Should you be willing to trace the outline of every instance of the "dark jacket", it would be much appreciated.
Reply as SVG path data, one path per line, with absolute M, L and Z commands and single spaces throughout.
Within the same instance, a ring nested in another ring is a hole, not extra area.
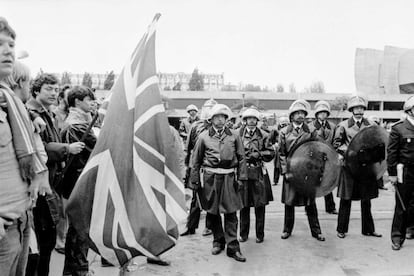
M 297 193 L 293 187 L 286 178 L 285 174 L 287 169 L 288 156 L 292 153 L 296 146 L 301 143 L 312 138 L 312 136 L 308 126 L 304 122 L 298 133 L 294 128 L 293 124 L 291 122 L 288 126 L 280 130 L 279 149 L 281 168 L 284 175 L 282 191 L 282 203 L 292 206 L 305 206 L 310 204 L 314 202 L 314 198 L 309 198 L 298 193 Z
M 208 130 L 201 133 L 197 141 L 193 154 L 193 167 L 191 171 L 191 182 L 200 185 L 199 196 L 202 208 L 208 212 L 214 214 L 235 212 L 243 207 L 241 197 L 238 186 L 237 180 L 247 181 L 247 171 L 244 147 L 238 134 L 233 132 L 226 127 L 220 137 L 211 126 Z M 207 170 L 210 168 L 233 169 L 237 172 L 222 174 L 214 173 Z
M 402 163 L 404 166 L 404 176 L 403 183 L 414 184 L 413 174 L 414 168 L 414 125 L 410 123 L 407 119 L 406 119 L 395 124 L 392 128 L 390 133 L 388 146 L 387 151 L 387 156 L 388 172 L 390 176 L 397 176 L 397 164 Z
M 357 181 L 352 176 L 349 171 L 346 164 L 342 167 L 339 179 L 338 193 L 338 197 L 348 200 L 353 200 L 370 199 L 378 197 L 378 185 L 376 179 L 372 179 L 372 181 L 367 181 L 363 182 Z M 362 120 L 362 124 L 360 129 L 352 117 L 338 124 L 335 131 L 334 140 L 334 146 L 338 153 L 345 155 L 349 145 L 355 135 L 362 129 L 368 127 L 373 124 L 373 123 L 364 118 Z
M 195 146 L 200 134 L 211 126 L 211 124 L 206 120 L 199 120 L 195 122 L 194 122 L 191 127 L 188 135 L 188 139 L 186 141 L 184 150 L 186 153 L 185 161 L 185 165 L 188 166 L 192 167 L 192 164 L 190 164 L 191 160 L 191 154 Z
M 182 137 L 184 141 L 186 141 L 192 125 L 194 122 L 199 121 L 199 117 L 195 117 L 194 119 L 190 117 L 189 117 L 182 119 L 182 120 L 180 124 L 179 131 L 180 136 Z
M 258 207 L 266 205 L 273 200 L 273 197 L 270 180 L 264 162 L 270 162 L 274 157 L 275 153 L 272 144 L 270 143 L 269 136 L 266 132 L 256 127 L 252 136 L 247 127 L 242 127 L 239 132 L 244 147 L 247 164 L 248 181 L 241 191 L 243 200 L 244 206 Z
M 55 224 L 58 222 L 63 212 L 61 201 L 57 195 L 55 189 L 59 180 L 60 182 L 61 173 L 69 151 L 69 145 L 61 142 L 57 127 L 57 122 L 54 117 L 54 114 L 45 110 L 35 99 L 31 99 L 25 104 L 32 117 L 40 117 L 46 122 L 46 129 L 40 133 L 41 138 L 44 144 L 48 159 L 46 164 L 49 171 L 49 182 L 53 191 L 53 195 L 47 195 L 46 198 L 52 218 Z
M 333 143 L 335 129 L 335 125 L 332 123 L 328 121 L 327 120 L 323 126 L 322 126 L 319 120 L 315 118 L 315 120 L 309 123 L 308 126 L 311 133 L 315 132 L 317 138 L 320 140 L 332 145 Z
M 73 156 L 72 162 L 69 164 L 65 174 L 60 185 L 60 192 L 64 198 L 68 199 L 73 189 L 75 184 L 87 162 L 92 151 L 96 143 L 96 138 L 91 129 L 87 135 L 85 141 L 84 139 L 85 146 L 84 150 L 78 154 Z M 61 133 L 62 141 L 66 143 L 72 143 L 79 142 L 86 131 L 88 127 L 88 122 L 83 124 L 69 124 L 63 129 Z

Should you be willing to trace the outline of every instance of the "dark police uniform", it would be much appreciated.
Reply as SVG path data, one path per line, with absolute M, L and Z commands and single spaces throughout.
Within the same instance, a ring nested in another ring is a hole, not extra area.
M 283 232 L 290 234 L 292 233 L 295 219 L 295 206 L 304 206 L 307 214 L 312 236 L 317 238 L 321 233 L 321 232 L 315 200 L 314 198 L 310 198 L 298 193 L 286 178 L 287 162 L 287 158 L 298 144 L 312 138 L 309 128 L 304 122 L 297 130 L 292 122 L 280 131 L 280 146 L 279 151 L 283 177 L 282 197 L 282 201 L 285 205 L 285 215 Z
M 273 198 L 271 188 L 270 180 L 263 162 L 268 162 L 272 160 L 274 156 L 274 150 L 268 139 L 269 137 L 267 133 L 257 127 L 253 130 L 249 130 L 246 126 L 240 129 L 240 136 L 242 139 L 246 156 L 248 177 L 247 184 L 242 191 L 242 195 L 244 206 L 240 211 L 240 236 L 242 241 L 246 240 L 249 234 L 250 218 L 250 207 L 255 207 L 256 227 L 256 233 L 257 241 L 260 242 L 264 239 L 265 212 L 265 207 Z
M 315 132 L 316 136 L 319 140 L 324 141 L 329 144 L 333 146 L 333 140 L 335 128 L 334 124 L 326 120 L 325 122 L 321 122 L 320 120 L 316 119 L 314 121 L 308 124 L 308 126 L 310 130 L 310 132 Z M 335 209 L 335 204 L 332 192 L 330 193 L 324 197 L 325 201 L 325 210 L 327 213 L 331 213 L 335 212 L 336 208 Z
M 414 124 L 407 119 L 406 119 L 395 124 L 392 128 L 389 138 L 387 153 L 388 172 L 390 176 L 397 176 L 397 164 L 404 164 L 403 175 L 403 183 L 398 183 L 395 187 L 400 192 L 402 200 L 407 210 L 405 212 L 403 209 L 400 201 L 396 194 L 396 202 L 394 216 L 392 224 L 391 237 L 392 242 L 396 244 L 402 245 L 405 240 L 407 227 L 414 224 Z
M 187 168 L 192 168 L 191 160 L 191 156 L 196 143 L 198 139 L 200 134 L 208 128 L 211 124 L 206 120 L 200 120 L 193 123 L 189 132 L 186 143 L 185 149 L 186 153 L 185 164 Z M 197 199 L 197 193 L 195 189 L 193 189 L 193 193 L 190 208 L 190 210 L 187 221 L 187 229 L 186 234 L 193 234 L 198 227 L 201 213 L 201 208 Z M 191 174 L 187 173 L 186 180 L 186 184 L 189 188 L 193 188 L 189 179 Z M 210 229 L 208 220 L 206 218 L 206 222 L 205 228 Z
M 339 179 L 338 196 L 341 198 L 338 219 L 337 233 L 347 233 L 348 231 L 352 200 L 361 200 L 361 210 L 362 230 L 362 234 L 369 235 L 375 232 L 375 228 L 371 210 L 371 199 L 378 197 L 378 187 L 376 179 L 373 179 L 369 182 L 357 185 L 351 174 L 349 172 L 346 167 L 342 167 L 342 171 Z M 364 118 L 358 123 L 351 117 L 337 125 L 334 138 L 334 146 L 339 153 L 343 155 L 345 154 L 350 143 L 354 136 L 362 129 L 371 125 L 371 122 Z

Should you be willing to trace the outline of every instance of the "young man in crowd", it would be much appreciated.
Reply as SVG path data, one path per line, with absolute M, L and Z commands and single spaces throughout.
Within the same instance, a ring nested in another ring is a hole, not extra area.
M 0 18 L 0 165 L 0 271 L 1 275 L 20 276 L 25 275 L 28 253 L 30 230 L 28 208 L 36 202 L 40 184 L 47 176 L 47 169 L 42 158 L 41 153 L 44 149 L 42 144 L 36 143 L 32 124 L 22 101 L 10 88 L 10 81 L 16 84 L 16 79 L 6 80 L 12 76 L 15 63 L 15 50 L 14 50 L 16 34 L 4 18 Z M 47 183 L 43 183 L 43 187 L 47 187 Z M 44 194 L 46 190 L 40 192 Z
M 39 276 L 45 276 L 49 275 L 49 267 L 51 254 L 56 244 L 56 225 L 62 216 L 63 211 L 62 207 L 62 203 L 59 197 L 56 193 L 56 189 L 60 183 L 62 170 L 65 162 L 69 154 L 79 154 L 86 144 L 78 142 L 70 144 L 62 143 L 60 137 L 57 127 L 57 123 L 51 110 L 52 105 L 55 105 L 57 94 L 59 90 L 58 81 L 54 75 L 44 73 L 38 76 L 33 82 L 31 90 L 32 98 L 26 104 L 27 107 L 32 117 L 41 117 L 46 124 L 46 127 L 40 134 L 45 147 L 48 158 L 47 165 L 49 172 L 49 182 L 53 191 L 53 195 L 39 196 L 36 207 L 33 210 L 35 231 L 39 246 L 40 257 L 37 272 Z
M 68 199 L 95 145 L 97 137 L 94 134 L 88 127 L 92 120 L 91 114 L 92 106 L 92 102 L 95 98 L 91 90 L 84 86 L 76 86 L 69 90 L 67 98 L 69 110 L 68 116 L 65 121 L 66 127 L 61 131 L 62 142 L 70 144 L 75 143 L 79 143 L 84 135 L 86 138 L 82 142 L 85 146 L 81 152 L 69 159 L 71 162 L 66 164 L 65 173 L 61 186 L 60 192 L 64 199 Z M 88 275 L 89 271 L 89 267 L 87 257 L 88 250 L 90 245 L 87 238 L 83 237 L 77 233 L 71 221 L 69 221 L 69 227 L 67 233 L 65 247 L 65 258 L 63 275 L 77 275 L 81 276 Z

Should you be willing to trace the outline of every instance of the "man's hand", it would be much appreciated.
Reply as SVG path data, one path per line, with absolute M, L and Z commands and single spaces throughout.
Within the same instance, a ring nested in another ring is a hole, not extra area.
M 340 165 L 343 166 L 344 166 L 344 159 L 343 155 L 339 154 L 338 155 L 338 160 Z
M 237 187 L 236 191 L 240 191 L 244 189 L 245 184 L 244 182 L 246 181 L 241 180 L 237 180 Z
M 389 176 L 388 178 L 391 183 L 391 184 L 395 185 L 397 182 L 397 176 Z
M 193 182 L 192 181 L 191 186 L 190 188 L 195 191 L 199 190 L 201 187 L 200 182 Z
M 6 234 L 6 229 L 4 229 L 8 226 L 12 225 L 12 222 L 6 220 L 0 217 L 0 240 L 1 240 L 5 237 L 7 233 Z
M 30 206 L 30 208 L 34 208 L 36 205 L 37 200 L 39 192 L 40 181 L 37 181 L 38 176 L 36 175 L 32 182 L 31 183 L 29 187 Z
M 79 154 L 85 147 L 85 143 L 81 142 L 76 142 L 69 145 L 69 153 L 75 155 Z
M 33 179 L 29 188 L 29 192 L 32 205 L 31 206 L 32 208 L 36 206 L 36 202 L 38 197 L 38 195 L 44 196 L 47 194 L 52 194 L 52 191 L 49 184 L 49 178 L 48 171 L 46 171 L 39 174 L 36 174 L 35 178 Z
M 35 128 L 35 132 L 38 133 L 39 133 L 45 130 L 46 126 L 46 124 L 44 120 L 40 117 L 37 117 L 33 120 L 33 124 Z

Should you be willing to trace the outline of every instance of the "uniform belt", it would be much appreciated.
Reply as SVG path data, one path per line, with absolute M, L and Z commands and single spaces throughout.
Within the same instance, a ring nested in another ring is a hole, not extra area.
M 204 170 L 212 173 L 221 174 L 228 174 L 233 173 L 235 172 L 235 168 L 228 168 L 230 169 L 222 168 L 216 168 L 208 167 L 204 167 Z

